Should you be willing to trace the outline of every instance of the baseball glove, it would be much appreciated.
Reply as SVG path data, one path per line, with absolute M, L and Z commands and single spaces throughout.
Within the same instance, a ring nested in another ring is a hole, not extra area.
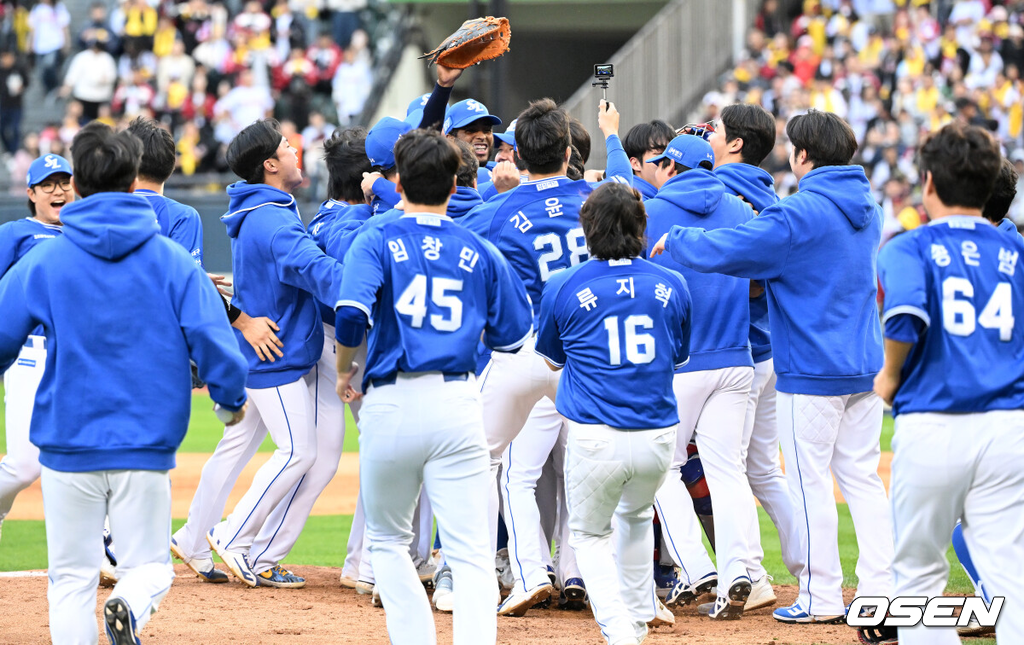
M 857 629 L 858 636 L 861 642 L 867 645 L 898 645 L 897 629 L 893 627 L 862 626 Z
M 464 69 L 483 61 L 497 58 L 509 50 L 511 32 L 508 19 L 503 17 L 499 18 L 488 16 L 465 21 L 459 29 L 447 38 L 436 48 L 419 58 L 430 58 L 429 63 L 435 63 L 451 68 Z

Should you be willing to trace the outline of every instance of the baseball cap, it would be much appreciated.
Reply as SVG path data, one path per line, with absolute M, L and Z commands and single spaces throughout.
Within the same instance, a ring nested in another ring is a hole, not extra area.
M 418 126 L 422 118 L 422 110 L 417 109 L 411 112 L 404 121 L 390 117 L 384 117 L 375 124 L 368 133 L 365 142 L 366 153 L 372 165 L 387 168 L 393 167 L 395 163 L 393 151 L 395 145 L 401 136 Z
M 515 148 L 515 140 L 514 135 L 517 119 L 514 119 L 508 126 L 504 133 L 494 133 L 495 138 L 512 147 Z
M 416 110 L 422 110 L 426 105 L 432 93 L 426 93 L 412 100 L 407 108 L 407 116 Z
M 486 119 L 492 125 L 502 125 L 501 119 L 489 113 L 486 107 L 481 103 L 472 99 L 466 99 L 449 107 L 446 112 L 442 133 L 447 135 L 452 129 L 464 127 L 478 120 Z
M 70 162 L 62 156 L 53 154 L 48 154 L 34 160 L 29 168 L 26 179 L 28 188 L 42 182 L 52 175 L 59 173 L 73 174 Z
M 710 144 L 701 137 L 688 134 L 684 134 L 676 137 L 670 142 L 663 153 L 648 160 L 648 163 L 658 163 L 667 158 L 671 159 L 680 164 L 689 168 L 697 168 L 702 161 L 709 161 L 713 166 L 714 162 L 714 155 Z

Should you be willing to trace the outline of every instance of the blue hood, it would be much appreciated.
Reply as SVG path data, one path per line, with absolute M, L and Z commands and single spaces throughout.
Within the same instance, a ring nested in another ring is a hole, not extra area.
M 771 174 L 761 168 L 745 163 L 731 163 L 715 168 L 714 173 L 727 188 L 753 205 L 759 213 L 780 200 L 774 190 L 774 180 Z
M 848 166 L 827 166 L 813 170 L 805 175 L 799 182 L 799 191 L 813 193 L 823 196 L 835 205 L 857 232 L 866 228 L 875 220 L 877 206 L 872 195 L 870 184 L 862 167 L 857 165 Z
M 725 193 L 725 188 L 722 182 L 710 171 L 700 168 L 695 168 L 678 175 L 666 182 L 658 192 L 657 197 L 665 200 L 677 207 L 691 214 L 702 217 L 715 212 L 720 204 Z
M 250 184 L 244 181 L 240 181 L 228 186 L 226 190 L 229 197 L 229 206 L 228 213 L 220 218 L 227 227 L 228 237 L 237 238 L 240 229 L 248 214 L 257 208 L 267 205 L 272 205 L 290 209 L 301 222 L 294 196 L 266 184 Z
M 119 260 L 136 249 L 160 231 L 155 213 L 146 198 L 128 193 L 113 192 L 96 194 L 67 204 L 61 211 L 64 235 L 75 244 L 92 255 L 108 260 Z
M 453 219 L 457 219 L 467 214 L 473 208 L 483 203 L 481 196 L 477 190 L 469 187 L 459 186 L 456 193 L 452 195 L 448 205 L 447 212 L 448 216 Z

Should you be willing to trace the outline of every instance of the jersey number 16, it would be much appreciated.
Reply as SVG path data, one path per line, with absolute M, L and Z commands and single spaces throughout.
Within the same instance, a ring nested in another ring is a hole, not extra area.
M 636 365 L 646 364 L 653 361 L 655 357 L 655 339 L 651 334 L 640 333 L 639 329 L 653 329 L 654 325 L 653 321 L 648 315 L 630 315 L 623 321 L 626 361 Z M 604 319 L 603 323 L 608 336 L 609 360 L 610 365 L 617 366 L 622 364 L 622 343 L 618 316 L 611 316 Z

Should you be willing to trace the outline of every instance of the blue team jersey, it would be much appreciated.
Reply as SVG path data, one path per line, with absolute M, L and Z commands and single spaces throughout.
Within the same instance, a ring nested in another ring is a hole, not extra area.
M 360 269 L 344 271 L 339 307 L 352 306 L 367 314 L 371 326 L 364 386 L 371 380 L 391 377 L 397 372 L 425 372 L 466 373 L 475 371 L 479 339 L 482 332 L 485 344 L 498 352 L 518 349 L 532 333 L 532 311 L 524 287 L 495 247 L 457 224 L 445 215 L 409 214 L 356 236 L 344 263 Z
M 343 258 L 348 246 L 341 241 L 352 235 L 371 215 L 371 208 L 365 204 L 350 205 L 343 201 L 329 199 L 321 204 L 317 213 L 307 226 L 307 231 L 321 250 L 340 262 Z M 324 303 L 317 299 L 317 306 L 321 314 L 322 321 L 332 326 L 335 324 L 335 312 L 331 303 Z M 335 256 L 331 254 L 332 247 L 339 244 L 343 245 L 343 250 Z
M 964 413 L 1024 408 L 1024 326 L 1016 320 L 1024 321 L 1024 270 L 1019 257 L 1024 254 L 1024 244 L 1018 235 L 1008 235 L 980 218 L 953 215 L 899 236 L 883 247 L 878 258 L 879 277 L 885 294 L 883 321 L 903 313 L 918 317 L 927 328 L 913 346 L 902 371 L 902 383 L 895 397 L 894 414 L 917 412 Z
M 141 189 L 135 191 L 135 194 L 145 198 L 156 214 L 161 234 L 176 242 L 188 251 L 197 265 L 203 267 L 203 235 L 202 220 L 196 209 L 159 194 L 153 191 Z
M 589 254 L 579 218 L 579 209 L 592 190 L 591 186 L 584 180 L 572 181 L 564 176 L 536 181 L 529 181 L 489 202 L 482 204 L 463 218 L 462 224 L 494 244 L 509 262 L 524 284 L 533 303 L 536 327 L 540 308 L 540 301 L 544 285 L 553 274 L 588 260 Z
M 47 225 L 31 217 L 27 217 L 0 225 L 0 277 L 6 274 L 13 265 L 37 245 L 47 240 L 55 238 L 63 234 L 63 228 L 59 225 Z
M 672 388 L 674 370 L 688 362 L 691 302 L 685 279 L 679 274 L 642 258 L 608 261 L 591 260 L 554 276 L 544 289 L 536 351 L 556 366 L 564 366 L 556 398 L 556 407 L 563 416 L 580 423 L 603 424 L 622 429 L 644 429 L 668 427 L 679 422 L 677 401 Z

